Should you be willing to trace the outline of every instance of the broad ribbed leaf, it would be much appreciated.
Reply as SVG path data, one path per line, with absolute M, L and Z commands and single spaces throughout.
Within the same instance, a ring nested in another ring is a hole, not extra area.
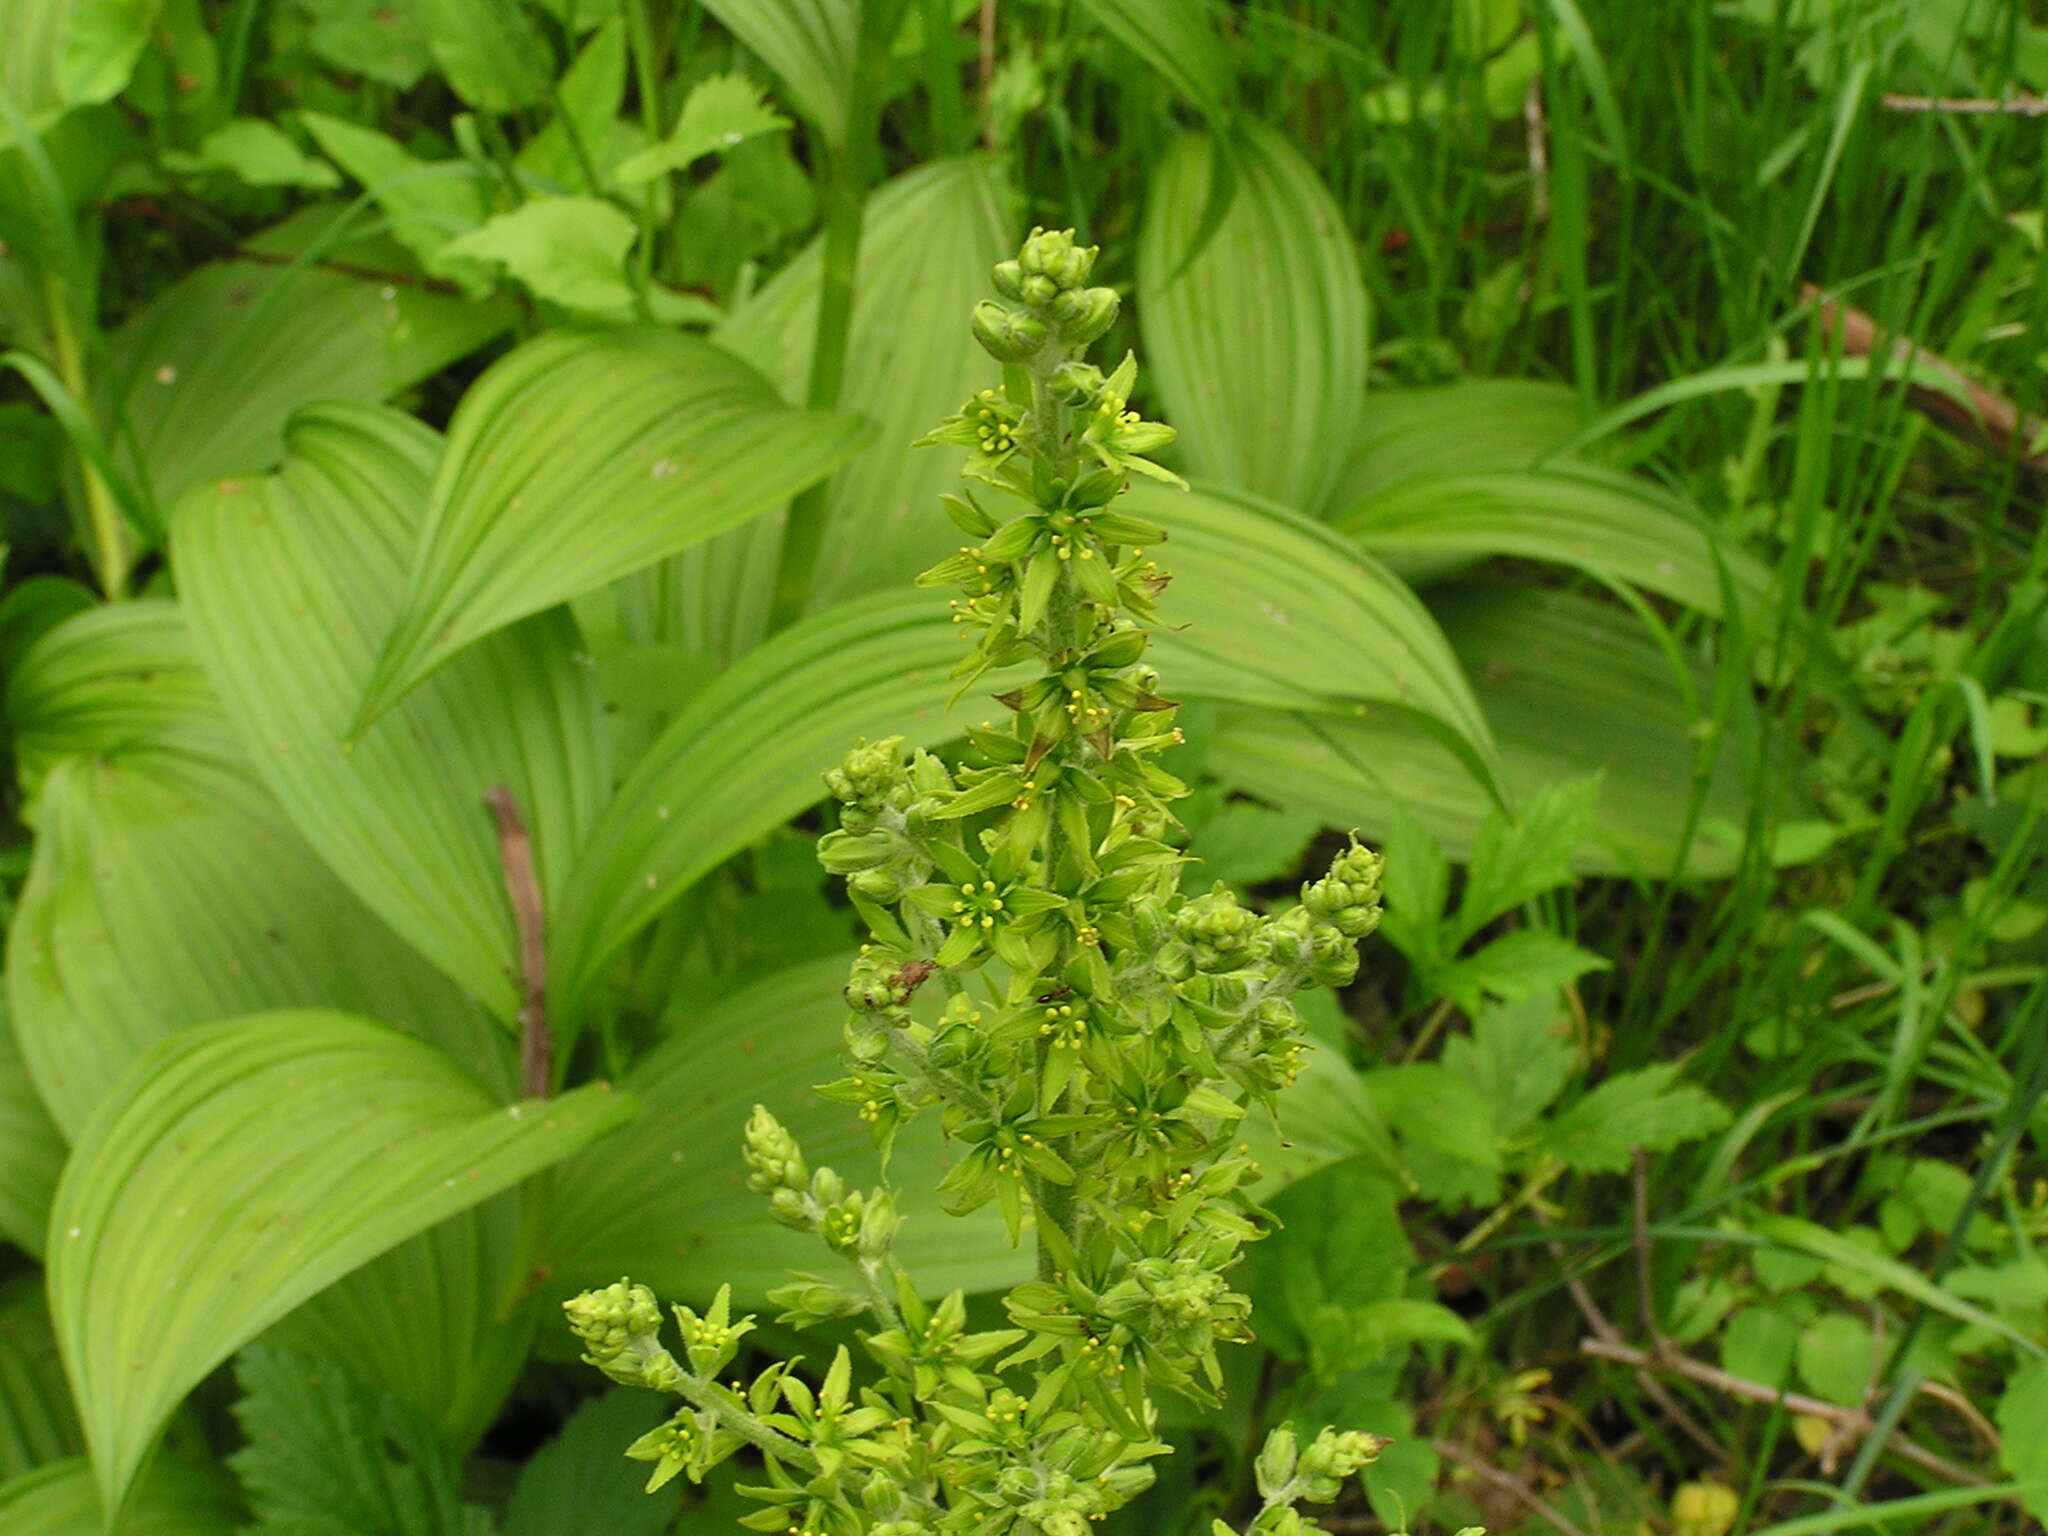
M 986 291 L 987 272 L 1012 242 L 1009 190 L 992 160 L 972 156 L 924 165 L 879 188 L 866 208 L 843 401 L 877 425 L 871 443 L 837 472 L 827 488 L 824 538 L 812 594 L 814 608 L 904 583 L 959 544 L 936 499 L 958 480 L 958 455 L 950 450 L 911 450 L 909 445 L 996 377 L 996 367 L 964 331 L 963 319 Z M 780 518 L 760 519 L 693 550 L 629 585 L 624 595 L 639 639 L 681 644 L 730 658 L 763 638 L 782 535 Z M 791 400 L 806 398 L 819 294 L 822 247 L 815 241 L 719 328 L 717 340 L 760 368 Z
M 1400 488 L 1383 491 L 1333 513 L 1330 523 L 1397 570 L 1424 570 L 1478 557 L 1505 555 L 1578 567 L 1600 577 L 1656 592 L 1716 617 L 1724 611 L 1724 577 L 1739 609 L 1754 606 L 1769 580 L 1768 573 L 1746 553 L 1718 539 L 1712 527 L 1681 498 L 1642 478 L 1584 464 L 1533 470 L 1467 473 L 1448 461 L 1439 477 L 1414 477 Z
M 605 737 L 592 680 L 575 662 L 574 627 L 563 612 L 538 615 L 480 643 L 346 750 L 342 744 L 397 604 L 424 510 L 436 439 L 397 412 L 341 405 L 303 413 L 289 432 L 290 458 L 275 477 L 203 487 L 180 510 L 172 555 L 199 651 L 262 776 L 300 832 L 357 896 L 430 960 L 507 1021 L 517 1012 L 516 943 L 496 834 L 482 797 L 495 784 L 511 788 L 532 835 L 542 894 L 551 913 L 575 849 L 610 786 Z
M 332 1282 L 404 1240 L 569 1156 L 632 1115 L 633 1101 L 596 1084 L 557 1100 L 499 1106 L 479 1083 L 433 1048 L 370 1021 L 332 1012 L 300 1011 L 249 1016 L 188 1029 L 159 1043 L 134 1067 L 82 1136 L 60 1186 L 52 1216 L 49 1285 L 58 1336 L 105 1501 L 118 1506 L 165 1418 L 192 1386 L 248 1339 Z
M 0 1008 L 0 1241 L 10 1242 L 33 1256 L 41 1256 L 49 1206 L 66 1156 L 66 1143 L 35 1088 L 21 1054 L 7 1009 Z
M 1213 122 L 1224 114 L 1234 95 L 1235 77 L 1230 57 L 1200 0 L 1081 0 L 1081 6 L 1103 29 L 1162 76 L 1176 90 Z
M 363 1383 L 409 1402 L 431 1418 L 449 1445 L 467 1451 L 496 1417 L 525 1363 L 537 1309 L 530 1300 L 518 1302 L 502 1320 L 499 1313 L 525 1280 L 522 1211 L 526 1191 L 509 1190 L 398 1245 L 304 1303 L 265 1334 L 266 1339 L 318 1357 Z
M 166 600 L 146 599 L 89 609 L 56 625 L 32 647 L 6 682 L 6 716 L 21 786 L 32 804 L 44 776 L 66 757 L 112 757 L 141 747 L 155 747 L 217 762 L 237 758 L 240 749 L 192 650 L 190 638 L 176 605 Z
M 514 621 L 596 588 L 762 513 L 829 473 L 859 448 L 866 431 L 854 418 L 789 410 L 760 376 L 733 355 L 699 338 L 646 329 L 545 335 L 510 354 L 474 385 L 455 414 L 405 599 L 365 696 L 362 719 L 378 716 L 468 645 Z
M 274 259 L 216 262 L 193 271 L 138 312 L 113 338 L 114 374 L 120 385 L 121 453 L 160 510 L 168 510 L 186 489 L 204 477 L 267 471 L 283 456 L 285 423 L 294 412 L 316 400 L 383 400 L 468 354 L 505 328 L 515 312 L 509 303 L 476 303 L 422 290 L 406 254 L 390 241 L 356 242 L 319 254 L 392 275 L 388 280 L 280 259 L 307 254 L 340 215 L 332 208 L 306 211 L 247 242 L 252 250 Z
M 1152 178 L 1138 256 L 1138 308 L 1146 368 L 1162 407 L 1156 414 L 1178 427 L 1184 461 L 1193 476 L 1319 512 L 1350 451 L 1366 380 L 1369 308 L 1358 259 L 1340 210 L 1299 150 L 1273 130 L 1247 122 L 1233 137 L 1236 188 L 1227 214 L 1191 263 L 1186 259 L 1201 230 L 1217 146 L 1208 136 L 1185 137 L 1169 149 Z
M 21 1273 L 0 1286 L 0 1485 L 47 1465 L 79 1455 L 85 1447 L 63 1370 L 38 1277 Z
M 1676 862 L 1693 778 L 1693 724 L 1664 656 L 1629 615 L 1566 593 L 1497 587 L 1458 587 L 1436 592 L 1433 607 L 1470 677 L 1499 744 L 1505 784 L 1517 798 L 1565 778 L 1597 771 L 1605 776 L 1591 836 L 1574 861 L 1583 872 L 1665 875 Z M 1205 765 L 1225 779 L 1276 804 L 1311 811 L 1330 824 L 1383 832 L 1392 806 L 1405 804 L 1454 852 L 1464 854 L 1490 807 L 1484 793 L 1439 742 L 1398 718 L 1344 720 L 1231 709 L 1206 738 Z M 1729 747 L 1712 776 L 1686 867 L 1693 876 L 1714 877 L 1732 869 L 1749 807 L 1735 747 Z M 1693 678 L 1699 697 L 1709 696 L 1711 678 Z
M 901 734 L 917 745 L 943 741 L 993 712 L 986 683 L 949 707 L 955 687 L 946 674 L 962 654 L 962 639 L 935 593 L 908 590 L 850 603 L 802 621 L 742 658 L 694 698 L 636 765 L 594 831 L 555 934 L 556 998 L 571 1011 L 606 961 L 676 896 L 717 865 L 821 797 L 821 776 L 859 739 Z
M 255 776 L 193 655 L 179 611 L 167 602 L 141 602 L 83 612 L 48 634 L 25 661 L 9 703 L 24 758 L 45 765 L 33 861 L 8 938 L 7 988 L 22 1057 L 56 1121 L 73 1136 L 136 1055 L 158 1037 L 187 1024 L 266 1008 L 327 1005 L 372 1013 L 434 1040 L 488 1079 L 503 1080 L 505 1043 L 488 1019 L 335 880 Z
M 1271 704 L 1307 694 L 1327 709 L 1339 704 L 1392 706 L 1424 722 L 1445 738 L 1483 775 L 1494 759 L 1487 724 L 1456 657 L 1432 615 L 1403 583 L 1322 526 L 1273 504 L 1210 490 L 1182 492 L 1147 483 L 1132 489 L 1122 506 L 1167 528 L 1169 540 L 1157 554 L 1173 580 L 1161 601 L 1161 620 L 1172 627 L 1159 654 L 1163 684 L 1171 695 Z M 1188 652 L 1208 663 L 1195 668 L 1175 659 Z
M 232 1536 L 242 1524 L 241 1510 L 232 1481 L 222 1472 L 167 1457 L 159 1459 L 143 1478 L 118 1527 L 119 1536 Z M 45 1467 L 0 1486 L 0 1526 L 11 1536 L 83 1536 L 106 1529 L 91 1465 L 81 1457 Z
M 778 74 L 790 103 L 823 132 L 829 143 L 844 143 L 862 0 L 705 0 L 705 8 Z
M 838 1061 L 849 955 L 792 966 L 684 1019 L 677 1032 L 627 1074 L 621 1086 L 647 1106 L 640 1121 L 563 1167 L 556 1177 L 543 1262 L 551 1268 L 550 1295 L 565 1295 L 629 1275 L 675 1301 L 704 1297 L 726 1282 L 751 1306 L 797 1270 L 829 1276 L 834 1260 L 816 1239 L 766 1220 L 766 1200 L 746 1187 L 741 1140 L 752 1104 L 764 1104 L 795 1134 L 811 1167 L 833 1166 L 857 1186 L 874 1182 L 878 1163 L 866 1128 L 849 1106 L 821 1099 L 813 1086 L 843 1074 Z M 891 1159 L 891 1179 L 909 1204 L 897 1251 L 924 1290 L 983 1290 L 1026 1277 L 1030 1255 L 1009 1248 L 994 1205 L 963 1219 L 943 1215 L 930 1195 L 943 1170 L 936 1121 L 929 1115 L 903 1132 Z
M 938 594 L 905 589 L 842 605 L 790 628 L 722 673 L 679 714 L 635 767 L 593 834 L 557 932 L 558 995 L 572 1011 L 605 962 L 666 905 L 717 864 L 819 798 L 819 777 L 859 738 L 901 734 L 914 743 L 935 744 L 994 711 L 987 697 L 1002 685 L 985 678 L 955 704 L 949 670 L 963 646 Z M 1368 701 L 1399 709 L 1450 740 L 1482 774 L 1493 754 L 1485 721 L 1433 619 L 1408 590 L 1325 529 L 1282 510 L 1219 495 L 1133 490 L 1130 509 L 1169 526 L 1164 562 L 1175 574 L 1163 612 L 1176 629 L 1161 635 L 1158 656 L 1165 687 L 1175 695 L 1350 712 Z

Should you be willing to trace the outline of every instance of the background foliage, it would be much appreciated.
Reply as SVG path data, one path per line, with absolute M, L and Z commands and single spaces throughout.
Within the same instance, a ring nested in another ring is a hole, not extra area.
M 0 29 L 0 502 L 5 502 L 6 1012 L 0 1023 L 0 1523 L 20 1529 L 380 1533 L 722 1530 L 732 1505 L 639 1495 L 617 1448 L 653 1418 L 632 1393 L 590 1398 L 552 1303 L 628 1270 L 680 1301 L 777 1284 L 791 1247 L 737 1183 L 744 1108 L 759 1100 L 853 1179 L 873 1157 L 808 1086 L 833 1075 L 852 913 L 828 900 L 807 829 L 822 770 L 861 734 L 945 747 L 986 708 L 950 694 L 953 629 L 907 579 L 953 545 L 934 502 L 956 465 L 905 445 L 992 377 L 959 321 L 1022 228 L 1073 225 L 1095 241 L 1195 493 L 1138 498 L 1171 532 L 1164 670 L 1184 704 L 1192 874 L 1273 901 L 1354 826 L 1386 848 L 1388 920 L 1262 1160 L 1284 1229 L 1253 1261 L 1259 1346 L 1238 1352 L 1229 1406 L 1169 1426 L 1179 1450 L 1130 1529 L 1200 1529 L 1247 1498 L 1250 1448 L 1287 1417 L 1394 1434 L 1353 1530 L 2020 1532 L 2048 1514 L 2047 835 L 2041 130 L 2048 18 L 2016 0 L 1456 0 L 120 0 L 4 0 Z M 1016 1276 L 1010 1249 L 912 1214 L 904 1257 L 931 1285 L 985 1291 Z M 534 876 L 519 895 L 486 791 L 517 806 Z M 930 1187 L 949 1153 L 906 1137 L 895 1182 Z M 545 915 L 545 989 L 522 956 L 522 907 Z M 554 1044 L 536 1071 L 536 997 Z

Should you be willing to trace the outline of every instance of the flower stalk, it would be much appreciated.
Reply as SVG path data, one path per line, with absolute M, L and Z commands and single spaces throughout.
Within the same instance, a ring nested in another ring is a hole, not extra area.
M 820 1091 L 851 1106 L 886 1150 L 904 1123 L 931 1114 L 960 1152 L 936 1193 L 951 1213 L 995 1205 L 1013 1244 L 1034 1243 L 1037 1274 L 1002 1298 L 1008 1326 L 970 1332 L 964 1296 L 929 1302 L 894 1254 L 899 1205 L 890 1185 L 854 1190 L 829 1168 L 811 1169 L 788 1129 L 757 1107 L 744 1140 L 749 1181 L 779 1221 L 811 1234 L 848 1267 L 844 1283 L 804 1276 L 770 1294 L 788 1325 L 854 1318 L 864 1374 L 842 1348 L 819 1383 L 776 1361 L 743 1389 L 716 1385 L 752 1319 L 732 1320 L 725 1290 L 703 1317 L 679 1307 L 687 1366 L 661 1346 L 654 1298 L 628 1281 L 568 1303 L 588 1360 L 613 1377 L 682 1397 L 682 1410 L 628 1453 L 656 1463 L 651 1484 L 704 1473 L 745 1444 L 763 1454 L 767 1481 L 741 1490 L 764 1506 L 747 1524 L 799 1536 L 1076 1536 L 1152 1484 L 1160 1393 L 1214 1404 L 1222 1387 L 1218 1347 L 1249 1339 L 1250 1301 L 1228 1281 L 1242 1250 L 1272 1224 L 1245 1192 L 1259 1174 L 1238 1131 L 1301 1071 L 1306 1034 L 1292 999 L 1310 986 L 1345 984 L 1379 918 L 1380 858 L 1354 841 L 1284 914 L 1253 911 L 1223 886 L 1186 896 L 1172 805 L 1186 790 L 1159 758 L 1182 737 L 1147 652 L 1165 576 L 1148 554 L 1166 530 L 1118 507 L 1133 474 L 1180 483 L 1150 457 L 1174 436 L 1128 407 L 1137 368 L 1129 356 L 1107 375 L 1084 357 L 1117 317 L 1117 294 L 1088 282 L 1096 253 L 1066 232 L 1035 230 L 970 317 L 975 339 L 1004 365 L 1004 385 L 971 399 L 923 440 L 967 449 L 966 489 L 945 506 L 969 542 L 918 579 L 955 588 L 963 690 L 995 672 L 1010 680 L 955 764 L 892 739 L 858 745 L 825 779 L 841 821 L 818 845 L 870 932 L 846 982 L 845 1077 Z M 1261 1455 L 1257 1536 L 1318 1530 L 1298 1504 L 1327 1501 L 1380 1450 L 1374 1436 L 1326 1430 L 1303 1452 L 1284 1427 Z

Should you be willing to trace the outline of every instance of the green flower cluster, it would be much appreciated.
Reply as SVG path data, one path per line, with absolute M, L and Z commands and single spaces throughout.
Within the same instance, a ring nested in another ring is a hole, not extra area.
M 1306 1034 L 1292 999 L 1308 987 L 1346 983 L 1379 916 L 1380 858 L 1355 843 L 1280 916 L 1244 908 L 1226 888 L 1184 897 L 1170 805 L 1185 789 L 1158 759 L 1182 737 L 1146 654 L 1163 575 L 1145 553 L 1165 530 L 1115 508 L 1133 473 L 1174 478 L 1145 457 L 1174 435 L 1128 409 L 1134 362 L 1105 375 L 1080 356 L 1115 320 L 1116 293 L 1087 283 L 1096 253 L 1065 232 L 1038 230 L 993 275 L 999 299 L 976 307 L 973 334 L 1006 367 L 1004 388 L 975 397 L 926 440 L 968 448 L 970 490 L 947 507 L 972 542 L 920 579 L 963 589 L 953 611 L 966 639 L 961 685 L 999 672 L 1001 715 L 973 730 L 957 767 L 893 739 L 859 746 L 826 779 L 841 822 L 819 845 L 872 934 L 847 980 L 846 1077 L 822 1091 L 853 1106 L 885 1147 L 904 1122 L 930 1112 L 961 1152 L 938 1191 L 951 1212 L 996 1204 L 1014 1243 L 1035 1239 L 1038 1274 L 1002 1299 L 1009 1326 L 971 1332 L 961 1295 L 930 1304 L 893 1256 L 898 1210 L 889 1189 L 851 1190 L 829 1169 L 810 1170 L 788 1130 L 758 1108 L 745 1134 L 749 1180 L 781 1221 L 814 1234 L 849 1266 L 845 1285 L 805 1278 L 772 1294 L 787 1324 L 862 1317 L 863 1383 L 842 1349 L 818 1385 L 779 1362 L 748 1384 L 719 1382 L 743 1331 L 723 1292 L 704 1318 L 680 1308 L 686 1364 L 662 1348 L 652 1297 L 625 1282 L 568 1304 L 589 1360 L 613 1377 L 681 1395 L 685 1407 L 628 1454 L 656 1462 L 653 1482 L 704 1471 L 745 1444 L 764 1453 L 753 1528 L 813 1536 L 1075 1536 L 1152 1483 L 1159 1391 L 1213 1403 L 1221 1384 L 1218 1345 L 1248 1339 L 1250 1305 L 1228 1273 L 1270 1221 L 1244 1193 L 1258 1173 L 1238 1129 L 1300 1073 Z M 1261 1455 L 1259 1536 L 1317 1530 L 1296 1504 L 1329 1500 L 1380 1448 L 1373 1436 L 1325 1432 L 1303 1451 L 1283 1429 Z

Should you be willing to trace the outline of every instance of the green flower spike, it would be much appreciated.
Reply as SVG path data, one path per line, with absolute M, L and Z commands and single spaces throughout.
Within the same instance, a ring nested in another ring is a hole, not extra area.
M 650 1485 L 704 1473 L 745 1446 L 762 1466 L 739 1490 L 759 1506 L 745 1526 L 795 1536 L 1081 1536 L 1150 1487 L 1159 1455 L 1157 1394 L 1216 1402 L 1224 1347 L 1251 1337 L 1250 1300 L 1231 1283 L 1241 1252 L 1272 1225 L 1246 1193 L 1259 1174 L 1238 1137 L 1247 1112 L 1268 1108 L 1301 1070 L 1307 1034 L 1292 999 L 1309 986 L 1349 981 L 1379 916 L 1380 858 L 1355 842 L 1283 913 L 1249 908 L 1225 887 L 1184 895 L 1173 805 L 1186 791 L 1161 758 L 1180 741 L 1175 704 L 1146 658 L 1166 577 L 1151 555 L 1170 531 L 1118 505 L 1134 475 L 1181 483 L 1153 459 L 1174 437 L 1131 407 L 1138 369 L 1129 354 L 1107 375 L 1082 355 L 1118 318 L 1117 293 L 1090 282 L 1098 253 L 1067 230 L 1034 230 L 969 319 L 976 341 L 1004 365 L 1003 383 L 970 399 L 923 440 L 965 450 L 968 489 L 945 508 L 968 541 L 918 580 L 952 588 L 962 690 L 997 669 L 1012 677 L 954 759 L 906 752 L 900 737 L 860 744 L 824 776 L 841 818 L 818 847 L 871 933 L 845 982 L 847 1076 L 820 1091 L 854 1110 L 886 1152 L 900 1125 L 929 1114 L 953 1151 L 936 1196 L 948 1212 L 996 1206 L 1012 1244 L 1033 1243 L 1037 1274 L 1001 1298 L 1009 1326 L 970 1332 L 961 1294 L 931 1303 L 895 1255 L 899 1203 L 887 1183 L 863 1190 L 808 1162 L 786 1126 L 757 1108 L 743 1139 L 747 1182 L 782 1223 L 812 1235 L 837 1277 L 798 1276 L 770 1296 L 787 1326 L 850 1325 L 858 1346 L 834 1348 L 821 1377 L 793 1359 L 729 1380 L 748 1329 L 723 1289 L 703 1315 L 679 1306 L 683 1362 L 661 1349 L 652 1297 L 626 1282 L 568 1304 L 588 1359 L 614 1377 L 683 1397 L 683 1409 L 628 1453 L 654 1464 Z M 1304 1448 L 1283 1428 L 1258 1459 L 1259 1507 L 1245 1536 L 1305 1536 L 1320 1529 L 1298 1506 L 1332 1501 L 1384 1442 L 1327 1429 Z

